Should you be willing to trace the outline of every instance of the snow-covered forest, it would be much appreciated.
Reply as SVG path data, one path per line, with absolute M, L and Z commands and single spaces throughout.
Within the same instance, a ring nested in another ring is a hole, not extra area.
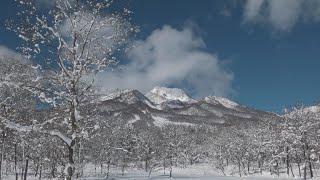
M 224 98 L 210 97 L 200 100 L 195 100 L 186 95 L 180 89 L 158 88 L 145 95 L 135 90 L 119 91 L 109 94 L 95 83 L 97 73 L 114 68 L 119 64 L 118 57 L 132 47 L 131 39 L 140 31 L 130 20 L 131 11 L 126 8 L 115 11 L 111 1 L 97 0 L 56 0 L 53 7 L 47 11 L 39 8 L 36 1 L 24 0 L 14 1 L 21 10 L 17 14 L 17 18 L 7 20 L 6 28 L 15 33 L 21 40 L 20 55 L 0 57 L 0 179 L 85 179 L 127 177 L 135 172 L 142 172 L 146 178 L 156 175 L 162 178 L 175 177 L 175 173 L 194 167 L 199 171 L 215 172 L 217 176 L 235 176 L 239 177 L 262 176 L 296 178 L 320 178 L 320 120 L 318 107 L 296 107 L 282 115 L 259 111 L 245 107 Z

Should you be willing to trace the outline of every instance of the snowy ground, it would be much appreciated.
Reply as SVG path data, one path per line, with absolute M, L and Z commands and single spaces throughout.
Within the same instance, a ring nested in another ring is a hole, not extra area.
M 285 178 L 277 178 L 259 177 L 242 177 L 244 178 L 236 177 L 230 177 L 212 176 L 185 176 L 181 175 L 183 176 L 177 176 L 170 179 L 184 180 L 241 180 L 266 180 L 281 179 L 285 179 L 288 180 Z M 129 176 L 131 177 L 113 177 L 108 179 L 113 180 L 154 180 L 162 180 L 169 179 L 171 178 L 164 176 L 155 176 L 148 178 L 149 177 L 134 176 L 136 177 Z M 93 178 L 83 178 L 86 180 L 101 180 L 106 178 L 91 177 Z
M 236 174 L 233 176 L 222 176 L 220 172 L 211 166 L 207 164 L 200 164 L 196 165 L 186 168 L 173 168 L 173 177 L 171 178 L 168 176 L 169 172 L 167 169 L 165 176 L 163 169 L 158 169 L 153 172 L 150 177 L 148 173 L 142 170 L 131 168 L 127 168 L 123 176 L 120 169 L 111 168 L 109 180 L 164 180 L 168 179 L 187 180 L 271 180 L 276 179 L 281 180 L 291 180 L 302 179 L 300 178 L 287 178 L 284 173 L 280 178 L 275 175 L 271 175 L 267 172 L 261 175 L 257 174 L 241 177 Z M 86 176 L 81 178 L 81 180 L 107 180 L 106 176 L 99 173 L 101 168 L 97 167 L 96 168 L 92 165 L 88 165 L 85 169 Z M 40 179 L 29 175 L 28 180 L 36 180 Z M 6 180 L 12 180 L 16 179 L 12 176 L 3 178 Z M 229 170 L 227 174 L 231 174 L 234 173 Z M 316 180 L 320 178 L 314 178 Z
M 211 166 L 206 164 L 196 165 L 191 167 L 185 168 L 173 168 L 173 176 L 171 179 L 169 176 L 169 171 L 166 171 L 166 174 L 164 175 L 163 169 L 159 169 L 152 173 L 150 177 L 147 173 L 141 170 L 133 169 L 127 169 L 122 177 L 120 170 L 118 173 L 114 173 L 108 178 L 111 180 L 155 180 L 176 179 L 179 180 L 240 180 L 238 179 L 245 180 L 271 180 L 276 179 L 291 180 L 295 178 L 278 177 L 268 174 L 270 173 L 265 173 L 262 175 L 244 177 L 230 176 L 223 176 L 215 169 Z M 84 180 L 91 180 L 106 179 L 106 176 L 95 176 L 96 172 L 94 172 L 94 168 L 87 168 L 87 174 L 92 174 L 92 176 L 81 178 Z M 298 177 L 294 179 L 299 179 Z M 112 170 L 115 172 L 116 170 Z

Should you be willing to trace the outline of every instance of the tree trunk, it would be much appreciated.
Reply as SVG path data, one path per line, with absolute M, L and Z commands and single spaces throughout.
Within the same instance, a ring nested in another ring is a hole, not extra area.
M 27 180 L 28 168 L 29 159 L 27 157 L 26 159 L 25 169 L 24 176 L 24 180 Z
M 146 158 L 145 161 L 145 171 L 148 172 L 148 158 Z
M 123 164 L 122 167 L 122 176 L 124 176 L 125 166 L 125 164 Z
M 40 165 L 39 178 L 39 180 L 41 180 L 42 176 L 42 165 Z
M 308 179 L 307 178 L 306 164 L 305 162 L 304 167 L 304 180 Z
M 164 172 L 163 170 L 165 176 L 166 172 L 167 171 L 165 171 L 166 169 L 165 165 L 166 167 L 165 158 L 163 158 L 163 168 Z
M 14 162 L 14 168 L 15 172 L 16 180 L 18 180 L 18 176 L 17 165 L 17 144 L 15 144 L 15 149 Z
M 287 156 L 286 154 L 286 161 L 287 171 L 287 175 L 289 178 L 289 147 L 286 147 L 286 152 Z
M 24 172 L 24 168 L 21 168 L 21 180 L 23 180 Z
M 80 169 L 82 170 L 78 169 L 77 172 L 77 177 L 81 177 L 83 174 L 83 160 L 81 155 L 82 153 L 82 148 L 83 150 L 82 146 L 82 142 L 80 140 L 79 142 L 78 156 L 78 160 L 79 168 L 82 168 Z M 101 171 L 102 173 L 102 170 Z
M 70 105 L 70 123 L 72 135 L 76 135 L 77 131 L 76 119 L 76 115 L 75 113 L 77 109 L 77 104 L 78 102 L 76 88 L 74 81 L 72 81 L 72 94 L 74 98 Z M 72 137 L 70 145 L 68 145 L 68 167 L 67 172 L 68 172 L 66 180 L 72 180 L 72 176 L 73 176 L 75 170 L 74 165 L 74 157 L 73 159 L 74 153 L 74 147 L 76 147 L 76 137 Z
M 290 164 L 290 166 L 291 172 L 293 177 L 295 177 L 292 166 L 292 164 Z
M 125 167 L 126 161 L 125 157 L 123 160 L 122 169 L 122 176 L 124 176 Z
M 0 160 L 0 180 L 2 180 L 2 170 L 1 172 L 2 168 L 2 160 Z M 3 155 L 3 152 L 2 153 Z
M 279 173 L 279 164 L 277 160 L 276 166 L 277 172 L 277 173 L 278 178 L 280 174 Z
M 4 155 L 5 139 L 5 131 L 3 131 L 2 134 L 2 150 L 1 154 L 0 169 L 0 180 L 2 179 L 2 175 L 3 171 L 2 172 L 3 167 Z
M 238 161 L 238 166 L 239 176 L 241 177 L 242 176 L 241 173 L 241 163 L 239 159 Z
M 300 159 L 297 163 L 299 172 L 299 177 L 301 177 L 301 172 L 300 165 L 300 161 L 299 163 Z
M 171 156 L 170 161 L 170 179 L 172 176 L 172 170 L 173 162 L 173 158 Z
M 313 174 L 312 165 L 311 161 L 309 160 L 308 164 L 309 163 L 310 179 L 311 178 L 313 178 Z
M 74 152 L 73 147 L 75 143 L 75 142 L 73 139 L 70 146 L 68 146 L 68 150 L 69 154 L 68 155 L 68 159 L 69 165 L 67 171 L 68 175 L 67 173 L 67 180 L 72 180 L 72 177 L 74 173 L 74 161 L 73 156 Z
M 246 170 L 245 164 L 246 163 L 242 162 L 242 166 L 244 175 L 246 175 L 245 169 Z
M 308 153 L 308 161 L 310 174 L 310 178 L 313 178 L 313 175 L 312 164 L 310 156 L 310 153 Z M 309 150 L 308 149 L 308 151 L 309 151 Z
M 107 163 L 107 178 L 105 179 L 108 179 L 110 171 L 110 162 L 111 164 L 110 159 Z
M 307 168 L 306 170 L 307 166 L 307 156 L 306 152 L 307 154 L 306 149 L 306 143 L 305 143 L 303 148 L 304 160 L 303 168 L 304 172 L 304 180 L 308 179 L 307 178 Z
M 262 165 L 261 160 L 258 160 L 258 166 L 260 173 L 261 175 L 262 173 Z
M 51 174 L 52 178 L 55 178 L 55 170 L 56 168 L 54 163 L 51 167 Z
M 36 163 L 35 177 L 37 177 L 37 176 L 39 172 L 39 163 Z M 35 162 L 34 161 L 34 163 L 35 163 Z
M 148 178 L 150 178 L 152 171 L 154 167 L 150 167 L 149 171 Z

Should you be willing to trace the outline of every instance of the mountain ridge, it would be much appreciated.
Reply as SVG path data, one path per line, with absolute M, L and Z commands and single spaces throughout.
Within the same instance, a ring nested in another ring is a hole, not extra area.
M 101 105 L 102 111 L 108 111 L 108 114 L 115 114 L 117 115 L 116 119 L 119 118 L 128 124 L 133 125 L 137 125 L 140 127 L 156 126 L 160 127 L 167 124 L 190 126 L 195 125 L 230 125 L 239 123 L 258 122 L 280 118 L 276 114 L 259 110 L 242 105 L 223 97 L 210 96 L 197 100 L 192 98 L 186 94 L 183 90 L 175 88 L 156 87 L 144 95 L 140 91 L 132 89 L 120 90 L 107 95 L 101 98 Z

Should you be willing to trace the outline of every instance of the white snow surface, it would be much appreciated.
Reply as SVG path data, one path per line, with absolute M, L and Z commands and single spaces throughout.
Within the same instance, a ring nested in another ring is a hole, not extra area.
M 132 124 L 140 120 L 141 119 L 139 115 L 135 114 L 134 113 L 134 118 L 128 121 L 128 124 Z
M 239 107 L 239 104 L 230 100 L 226 98 L 214 96 L 207 96 L 209 97 L 205 97 L 204 100 L 208 103 L 220 104 L 227 108 L 233 109 L 237 107 L 238 105 Z
M 154 120 L 154 122 L 153 122 L 155 126 L 159 127 L 163 127 L 163 126 L 171 124 L 172 125 L 176 125 L 189 126 L 193 126 L 194 124 L 186 122 L 174 122 L 162 117 L 156 116 L 152 116 L 152 117 Z
M 151 101 L 155 104 L 160 104 L 167 101 L 178 100 L 182 102 L 192 103 L 197 101 L 195 100 L 190 97 L 182 90 L 177 88 L 173 88 L 159 87 L 158 86 L 154 88 L 149 92 L 145 95 Z
M 233 175 L 223 176 L 221 172 L 212 165 L 206 164 L 197 164 L 185 168 L 173 167 L 173 171 L 172 173 L 173 177 L 169 178 L 169 167 L 164 172 L 163 168 L 158 168 L 154 169 L 150 175 L 142 169 L 134 168 L 126 168 L 123 176 L 120 168 L 111 167 L 110 171 L 110 175 L 108 179 L 113 180 L 165 180 L 169 179 L 186 180 L 287 180 L 302 179 L 298 178 L 286 177 L 285 173 L 279 177 L 275 175 L 270 175 L 269 172 L 263 172 L 262 176 L 260 173 L 247 176 L 240 177 L 236 174 Z M 100 169 L 98 166 L 97 168 L 92 164 L 86 164 L 84 171 L 84 176 L 78 179 L 81 180 L 106 180 L 106 174 L 100 174 Z M 14 174 L 3 177 L 7 180 L 15 180 Z M 28 180 L 37 180 L 40 178 L 32 176 L 28 176 Z M 57 180 L 60 178 L 50 178 L 50 180 Z M 314 179 L 318 179 L 319 177 L 317 173 Z M 49 180 L 49 178 L 41 178 L 44 180 Z M 106 170 L 104 168 L 104 173 Z
M 60 138 L 62 140 L 68 145 L 70 145 L 72 141 L 71 139 L 59 131 L 57 130 L 51 130 L 45 131 L 47 130 L 42 130 L 42 129 L 36 126 L 24 126 L 16 123 L 10 122 L 6 122 L 5 125 L 8 128 L 13 129 L 19 132 L 28 132 L 35 131 L 43 133 L 53 135 L 51 136 L 56 136 Z

